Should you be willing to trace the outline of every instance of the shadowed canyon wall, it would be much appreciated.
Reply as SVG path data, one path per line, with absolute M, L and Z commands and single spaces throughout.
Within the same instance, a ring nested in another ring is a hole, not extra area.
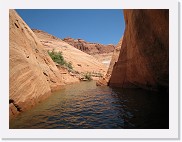
M 152 89 L 167 88 L 169 87 L 169 10 L 148 10 L 144 9 L 142 10 L 124 10 L 124 16 L 126 28 L 125 31 L 118 61 L 114 65 L 112 74 L 109 82 L 109 86 L 114 86 L 118 87 L 131 88 L 135 87 Z

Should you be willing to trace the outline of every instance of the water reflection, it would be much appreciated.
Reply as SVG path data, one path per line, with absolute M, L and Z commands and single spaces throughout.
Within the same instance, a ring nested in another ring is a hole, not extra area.
M 103 129 L 120 129 L 125 128 L 129 129 L 138 128 L 169 128 L 169 117 L 168 94 L 162 95 L 155 92 L 146 91 L 139 89 L 122 89 L 110 88 L 106 86 L 102 87 L 97 87 L 94 81 L 89 82 L 83 82 L 76 84 L 66 86 L 65 89 L 59 91 L 55 93 L 45 101 L 39 104 L 31 110 L 24 112 L 14 119 L 10 121 L 10 128 L 14 128 L 18 129 L 22 128 L 27 129 L 58 129 L 67 128 L 75 129 L 79 128 L 96 129 L 98 128 Z

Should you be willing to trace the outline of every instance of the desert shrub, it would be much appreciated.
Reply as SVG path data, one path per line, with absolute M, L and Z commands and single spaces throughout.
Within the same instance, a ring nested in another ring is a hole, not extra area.
M 60 52 L 55 52 L 54 49 L 52 51 L 48 51 L 49 56 L 51 57 L 53 61 L 61 65 L 63 65 L 69 69 L 73 69 L 72 63 L 70 62 L 66 62 L 68 61 L 64 60 L 64 58 L 62 54 L 62 52 L 58 51 Z
M 93 71 L 92 74 L 92 76 L 97 77 L 103 77 L 103 74 L 99 72 Z
M 60 52 L 55 52 L 53 49 L 52 51 L 48 51 L 49 56 L 51 57 L 53 61 L 61 65 L 64 65 L 65 63 L 64 57 L 62 56 L 62 52 L 58 51 Z
M 98 74 L 97 72 L 97 77 L 103 77 L 103 75 L 99 72 Z
M 73 69 L 72 63 L 70 62 L 67 63 L 66 61 L 64 65 L 70 69 Z
M 92 76 L 91 73 L 87 72 L 88 73 L 84 74 L 84 78 L 88 80 L 92 80 Z
M 73 69 L 72 63 L 70 61 L 68 64 L 68 68 Z

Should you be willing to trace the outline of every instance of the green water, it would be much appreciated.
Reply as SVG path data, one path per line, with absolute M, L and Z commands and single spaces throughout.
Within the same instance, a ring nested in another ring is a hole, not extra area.
M 169 128 L 169 105 L 168 94 L 161 94 L 156 92 L 152 92 L 139 89 L 123 89 L 111 88 L 107 86 L 102 87 L 95 85 L 95 81 L 91 81 L 89 82 L 83 82 L 66 86 L 65 88 L 53 94 L 47 99 L 43 102 L 37 105 L 33 108 L 27 111 L 22 113 L 14 119 L 10 120 L 10 128 L 13 129 L 75 129 L 79 128 L 96 129 L 98 128 L 103 129 L 132 129 L 161 128 Z

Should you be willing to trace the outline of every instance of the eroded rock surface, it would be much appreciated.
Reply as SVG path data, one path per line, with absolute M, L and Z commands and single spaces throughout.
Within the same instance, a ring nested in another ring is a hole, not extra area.
M 115 46 L 111 44 L 105 45 L 97 43 L 93 43 L 87 42 L 82 39 L 75 39 L 68 37 L 69 38 L 64 38 L 63 41 L 64 41 L 76 48 L 88 54 L 93 55 L 98 54 L 109 53 L 114 51 L 114 48 Z
M 169 84 L 169 10 L 148 10 L 124 10 L 124 15 L 126 26 L 119 58 L 114 66 L 113 70 L 109 84 L 111 86 L 124 87 L 132 87 L 130 88 L 137 87 L 155 89 L 164 88 L 168 88 Z
M 108 83 L 110 79 L 113 69 L 114 65 L 118 60 L 118 59 L 120 52 L 122 43 L 123 37 L 122 37 L 114 50 L 110 64 L 108 70 L 106 74 L 103 78 L 101 78 L 95 83 L 99 86 L 108 85 Z
M 79 79 L 80 73 L 85 73 L 89 72 L 105 74 L 107 69 L 105 66 L 93 57 L 79 50 L 58 38 L 41 31 L 32 31 L 29 27 L 14 10 L 10 10 L 9 16 L 10 42 L 10 54 L 9 58 L 10 64 L 10 71 L 9 75 L 10 79 L 10 90 L 9 88 L 10 94 L 9 99 L 17 103 L 10 103 L 10 118 L 17 115 L 20 111 L 24 111 L 38 103 L 46 98 L 54 91 L 58 89 L 62 88 L 63 85 L 81 81 Z M 58 65 L 52 60 L 48 54 L 48 51 L 52 51 L 53 49 L 57 52 L 61 51 L 66 61 L 72 63 L 74 70 L 76 74 L 70 72 L 65 68 Z
M 61 51 L 64 57 L 67 62 L 71 62 L 74 70 L 80 73 L 95 72 L 105 75 L 107 71 L 107 67 L 92 56 L 81 51 L 67 43 L 62 40 L 51 35 L 43 31 L 34 29 L 33 31 L 39 39 L 40 41 L 44 46 L 43 48 L 48 51 L 52 51 L 53 49 L 58 52 Z
M 36 36 L 28 26 L 14 10 L 10 10 L 9 17 L 10 21 L 9 22 L 9 29 L 10 39 L 9 49 L 10 53 L 9 58 L 10 67 L 9 71 L 9 79 L 10 85 L 9 89 L 10 95 L 9 97 L 15 101 L 17 105 L 21 107 L 23 111 L 24 110 L 35 105 L 35 104 L 44 99 L 53 91 L 59 88 L 64 85 L 58 69 L 55 64 L 49 56 L 47 52 L 43 50 L 43 47 Z M 11 109 L 13 107 L 11 103 Z

